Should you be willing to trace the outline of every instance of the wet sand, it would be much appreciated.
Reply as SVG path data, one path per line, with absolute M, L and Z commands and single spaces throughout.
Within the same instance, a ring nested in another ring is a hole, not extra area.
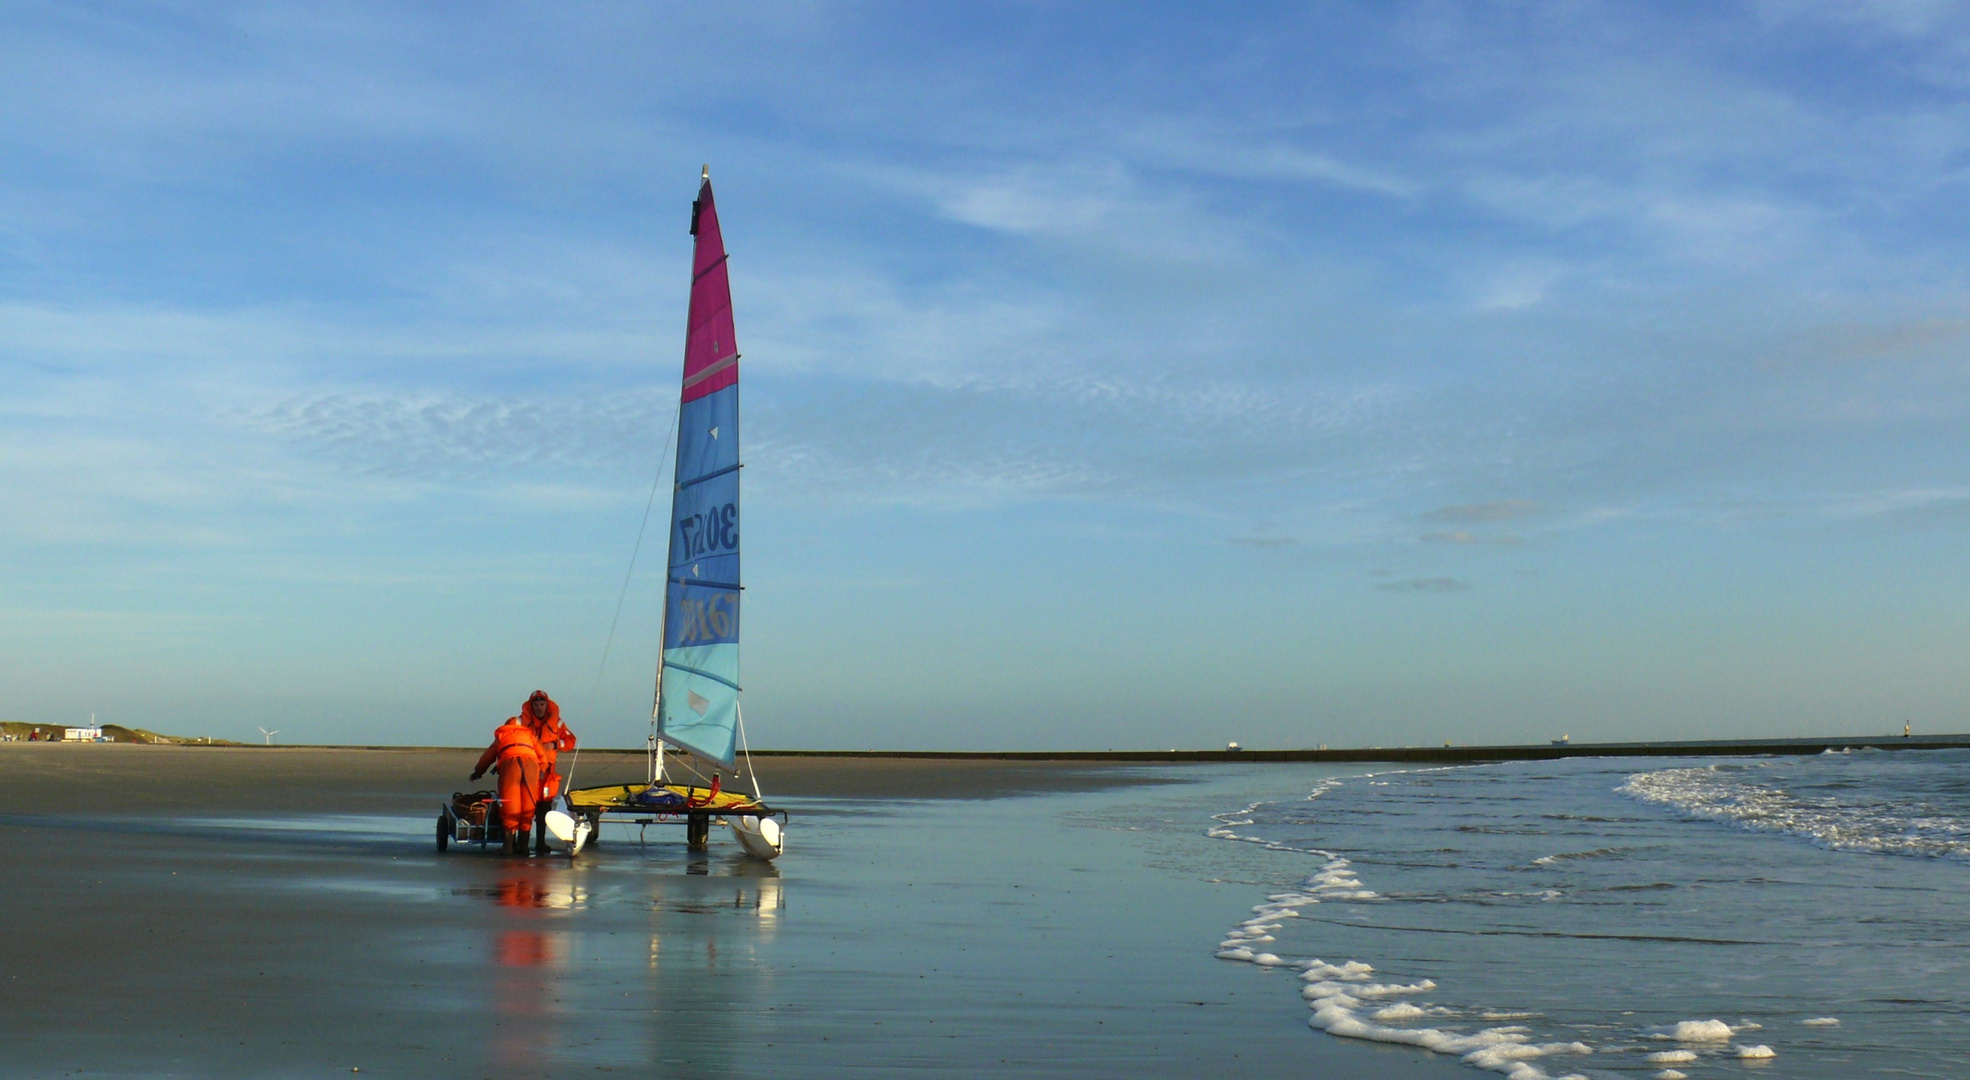
M 0 743 L 0 813 L 285 812 L 383 814 L 422 812 L 454 790 L 491 785 L 468 781 L 479 752 L 454 749 L 378 749 L 155 746 L 139 744 Z M 758 762 L 769 797 L 979 798 L 1169 782 L 1125 765 L 1078 762 L 777 757 Z M 647 760 L 641 752 L 601 751 L 566 757 L 575 786 L 642 780 Z
M 794 810 L 789 855 L 771 866 L 745 858 L 717 832 L 710 854 L 686 852 L 680 829 L 620 830 L 580 862 L 434 851 L 429 832 L 437 800 L 462 784 L 474 756 L 464 752 L 8 745 L 0 746 L 0 919 L 0 1076 L 298 1076 L 361 1073 L 411 1077 L 589 1076 L 634 1071 L 680 1076 L 1039 1075 L 1117 1077 L 1159 1068 L 1259 1076 L 1451 1076 L 1464 1070 L 1401 1050 L 1344 1043 L 1308 1032 L 1291 978 L 1210 958 L 1216 939 L 1248 909 L 1256 882 L 1236 846 L 1201 837 L 1209 816 L 1258 784 L 1303 791 L 1304 778 L 1219 766 L 1160 768 L 978 762 L 763 761 L 770 792 Z

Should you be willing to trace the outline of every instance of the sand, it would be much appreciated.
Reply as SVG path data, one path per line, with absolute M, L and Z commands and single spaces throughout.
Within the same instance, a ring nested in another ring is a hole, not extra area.
M 1224 766 L 1149 769 L 1042 763 L 773 761 L 768 790 L 794 811 L 788 856 L 771 866 L 747 859 L 717 833 L 709 855 L 686 852 L 679 829 L 654 829 L 647 847 L 626 832 L 582 862 L 434 851 L 428 830 L 438 799 L 464 783 L 472 752 L 0 745 L 0 1076 L 258 1077 L 362 1074 L 411 1077 L 590 1076 L 632 1071 L 674 1076 L 1136 1076 L 1151 1070 L 1252 1076 L 1449 1076 L 1460 1070 L 1407 1052 L 1349 1044 L 1308 1033 L 1293 980 L 1210 959 L 1217 938 L 1250 907 L 1253 883 L 1217 880 L 1228 845 L 1202 838 L 1202 823 L 1251 781 Z
M 477 750 L 155 746 L 138 744 L 0 743 L 0 813 L 244 813 L 249 812 L 398 814 L 434 807 L 448 792 L 476 786 L 467 780 L 479 754 Z M 1070 762 L 1003 762 L 972 760 L 785 758 L 760 759 L 759 766 L 769 797 L 991 798 L 1047 791 L 1091 790 L 1169 780 L 1138 767 Z M 642 753 L 607 751 L 567 758 L 576 785 L 632 782 L 643 777 L 647 761 Z

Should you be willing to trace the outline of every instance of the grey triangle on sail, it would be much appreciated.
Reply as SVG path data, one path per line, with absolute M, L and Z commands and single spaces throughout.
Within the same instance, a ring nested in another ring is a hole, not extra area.
M 712 439 L 716 440 L 719 435 L 719 428 L 715 426 L 709 430 L 709 434 Z

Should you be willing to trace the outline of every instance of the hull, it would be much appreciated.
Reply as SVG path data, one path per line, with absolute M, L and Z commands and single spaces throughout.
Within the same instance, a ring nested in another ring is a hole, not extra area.
M 560 809 L 555 809 L 543 815 L 548 845 L 552 850 L 572 856 L 578 855 L 591 837 L 594 827 L 591 822 Z
M 783 853 L 785 833 L 779 822 L 773 818 L 748 815 L 740 815 L 726 819 L 736 839 L 748 854 L 756 858 L 770 861 L 777 858 Z

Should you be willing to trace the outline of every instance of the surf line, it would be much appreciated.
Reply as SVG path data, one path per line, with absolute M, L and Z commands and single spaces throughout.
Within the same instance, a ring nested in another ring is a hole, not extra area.
M 1957 822 L 1939 822 L 1940 815 L 1930 810 L 1901 815 L 1869 804 L 1844 804 L 1832 796 L 1803 798 L 1782 788 L 1755 783 L 1756 773 L 1744 765 L 1726 769 L 1713 766 L 1678 768 L 1633 774 L 1617 791 L 1640 802 L 1663 806 L 1688 818 L 1714 821 L 1751 832 L 1777 833 L 1798 837 L 1830 850 L 1960 860 L 1970 859 L 1970 844 L 1964 841 Z M 1774 768 L 1770 763 L 1757 763 L 1761 768 Z
M 1355 959 L 1334 965 L 1319 959 L 1291 960 L 1261 948 L 1288 919 L 1300 917 L 1301 909 L 1321 902 L 1374 900 L 1380 895 L 1362 884 L 1348 860 L 1330 851 L 1294 847 L 1237 832 L 1238 828 L 1254 824 L 1261 801 L 1236 812 L 1213 815 L 1217 824 L 1206 831 L 1212 838 L 1259 844 L 1266 848 L 1315 855 L 1326 862 L 1295 891 L 1271 894 L 1221 940 L 1215 954 L 1220 959 L 1295 970 L 1304 984 L 1300 994 L 1310 1009 L 1309 1026 L 1339 1037 L 1415 1046 L 1440 1054 L 1458 1056 L 1465 1064 L 1506 1075 L 1513 1080 L 1554 1080 L 1532 1061 L 1552 1055 L 1589 1055 L 1594 1049 L 1582 1042 L 1533 1043 L 1526 1027 L 1516 1025 L 1488 1028 L 1469 1034 L 1435 1028 L 1403 1028 L 1390 1025 L 1435 1016 L 1455 1016 L 1457 1011 L 1403 1000 L 1436 989 L 1436 982 L 1427 978 L 1411 983 L 1375 982 L 1373 966 Z M 1324 780 L 1306 797 L 1313 800 L 1341 786 L 1339 779 Z M 1588 1080 L 1574 1072 L 1558 1080 Z

